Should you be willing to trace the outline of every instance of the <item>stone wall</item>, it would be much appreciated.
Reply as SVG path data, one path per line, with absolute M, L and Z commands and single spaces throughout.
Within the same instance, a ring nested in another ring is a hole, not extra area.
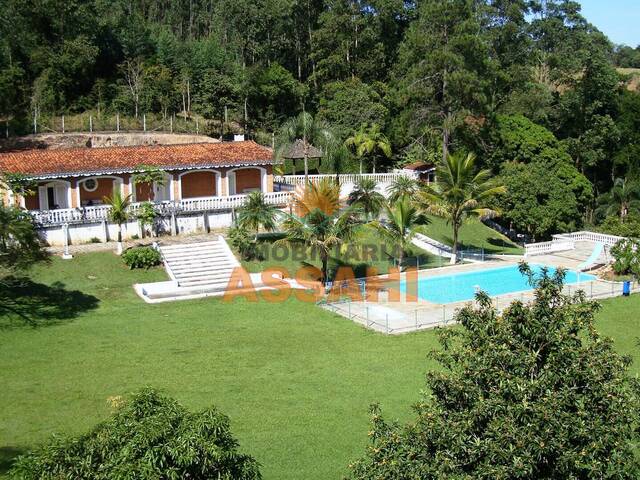
M 7 139 L 0 141 L 0 152 L 5 151 L 40 148 L 58 149 L 63 148 L 93 148 L 121 146 L 167 145 L 174 144 L 205 143 L 216 143 L 220 140 L 203 135 L 154 132 L 102 132 L 98 133 L 45 133 Z

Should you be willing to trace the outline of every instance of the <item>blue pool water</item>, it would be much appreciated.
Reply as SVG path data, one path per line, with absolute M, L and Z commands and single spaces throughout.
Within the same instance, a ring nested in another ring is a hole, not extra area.
M 533 290 L 527 278 L 519 272 L 517 264 L 505 267 L 423 278 L 418 279 L 418 298 L 431 302 L 441 304 L 472 300 L 478 288 L 491 296 L 496 296 L 505 294 Z M 596 280 L 593 275 L 571 271 L 566 271 L 565 284 L 576 284 Z M 542 265 L 529 265 L 534 273 L 539 276 Z M 402 293 L 407 291 L 406 281 L 403 280 L 400 286 Z M 548 267 L 550 274 L 554 273 L 555 269 Z M 409 292 L 415 294 L 415 289 Z

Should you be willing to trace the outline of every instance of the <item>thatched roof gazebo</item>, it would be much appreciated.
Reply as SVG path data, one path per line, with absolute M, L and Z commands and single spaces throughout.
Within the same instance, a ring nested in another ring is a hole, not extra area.
M 307 143 L 306 147 L 307 151 L 305 157 L 305 142 L 301 139 L 297 139 L 291 145 L 284 149 L 282 156 L 283 158 L 288 159 L 295 160 L 307 158 L 309 159 L 316 158 L 321 158 L 323 155 L 322 151 L 309 143 Z
M 323 158 L 323 152 L 311 144 L 307 142 L 306 145 L 303 139 L 296 139 L 292 144 L 284 148 L 281 155 L 283 159 L 288 159 L 293 161 L 294 171 L 295 169 L 295 164 L 296 160 L 305 160 L 305 175 L 307 175 L 306 168 L 306 161 L 309 159 Z

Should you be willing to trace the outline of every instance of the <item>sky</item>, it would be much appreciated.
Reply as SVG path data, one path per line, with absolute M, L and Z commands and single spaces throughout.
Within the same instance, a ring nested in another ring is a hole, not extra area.
M 608 36 L 613 43 L 618 44 L 626 44 L 633 47 L 640 45 L 640 0 L 578 0 L 582 7 L 582 12 L 585 18 Z

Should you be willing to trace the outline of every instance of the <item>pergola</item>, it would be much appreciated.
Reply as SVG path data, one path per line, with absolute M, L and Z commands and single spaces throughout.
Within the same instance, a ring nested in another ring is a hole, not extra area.
M 302 139 L 298 139 L 283 151 L 282 156 L 284 159 L 288 159 L 293 161 L 294 170 L 296 170 L 295 165 L 295 160 L 312 159 L 321 158 L 323 155 L 322 151 L 309 143 L 306 144 L 306 156 L 305 153 L 305 144 Z

